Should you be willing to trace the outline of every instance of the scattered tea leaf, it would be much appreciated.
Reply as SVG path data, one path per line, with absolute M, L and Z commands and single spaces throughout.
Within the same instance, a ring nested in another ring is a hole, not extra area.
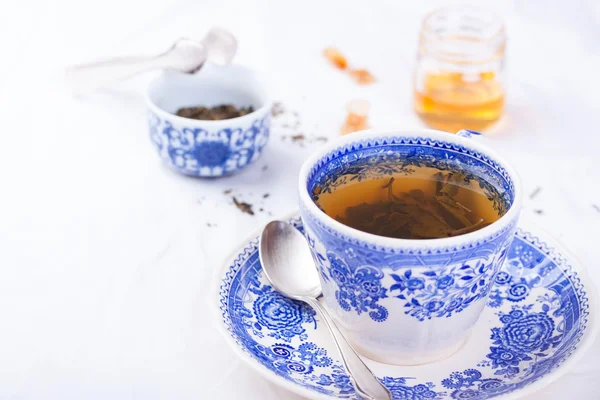
M 264 193 L 262 197 L 265 198 L 267 198 L 271 195 L 268 193 Z
M 277 117 L 285 113 L 286 111 L 284 104 L 281 102 L 274 102 L 271 110 L 271 114 L 273 117 Z
M 232 197 L 233 201 L 236 207 L 241 211 L 250 215 L 254 215 L 254 212 L 252 208 L 252 205 L 248 203 L 238 201 L 236 197 Z
M 291 143 L 300 145 L 302 148 L 306 144 L 311 144 L 319 142 L 323 143 L 328 141 L 328 138 L 321 136 L 307 135 L 303 133 L 296 133 L 292 135 L 283 135 L 279 137 L 283 141 L 290 141 Z M 281 125 L 284 127 L 286 126 Z
M 227 189 L 223 191 L 223 194 L 227 195 L 232 193 L 233 189 Z
M 300 134 L 293 135 L 289 138 L 293 141 L 292 142 L 304 141 L 306 138 L 306 136 L 305 135 L 300 133 Z
M 541 192 L 542 188 L 538 186 L 533 191 L 529 196 L 530 199 L 533 199 Z
M 599 214 L 600 212 L 600 206 L 599 206 L 596 204 L 592 204 L 592 206 Z
M 541 215 L 545 214 L 543 213 L 545 212 L 541 209 L 537 209 L 533 210 L 536 214 Z

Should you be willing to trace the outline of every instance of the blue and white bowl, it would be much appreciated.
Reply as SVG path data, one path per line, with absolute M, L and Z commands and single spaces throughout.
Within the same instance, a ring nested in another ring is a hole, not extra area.
M 271 102 L 265 89 L 265 84 L 253 70 L 237 65 L 218 67 L 207 65 L 197 74 L 193 75 L 169 71 L 164 73 L 151 83 L 147 95 L 147 101 L 150 137 L 162 159 L 169 165 L 182 174 L 200 177 L 216 177 L 231 174 L 249 165 L 259 158 L 268 140 L 270 130 Z M 180 117 L 174 114 L 179 108 L 199 105 L 209 107 L 222 104 L 233 104 L 239 107 L 253 106 L 256 111 L 241 117 L 216 121 L 202 121 Z
M 515 232 L 521 207 L 521 189 L 517 173 L 493 151 L 471 139 L 438 131 L 423 131 L 382 133 L 370 131 L 355 133 L 322 148 L 302 166 L 299 180 L 300 212 L 315 261 L 319 268 L 325 301 L 332 314 L 357 350 L 372 359 L 389 364 L 414 365 L 445 358 L 459 349 L 480 316 Z M 463 172 L 470 179 L 475 179 L 484 190 L 491 185 L 499 195 L 493 199 L 497 207 L 507 211 L 499 220 L 478 231 L 454 237 L 426 240 L 395 239 L 362 232 L 342 224 L 324 213 L 312 199 L 316 192 L 334 190 L 340 176 L 359 180 L 368 175 L 377 177 L 398 173 L 409 175 L 420 166 Z

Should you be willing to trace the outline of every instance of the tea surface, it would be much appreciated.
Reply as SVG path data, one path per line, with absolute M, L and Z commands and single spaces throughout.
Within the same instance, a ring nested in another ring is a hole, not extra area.
M 489 188 L 485 191 L 475 179 L 469 179 L 459 172 L 443 171 L 429 167 L 419 167 L 409 175 L 399 173 L 378 177 L 362 179 L 346 179 L 344 184 L 337 186 L 332 191 L 322 191 L 318 188 L 313 195 L 316 203 L 323 211 L 343 224 L 368 233 L 387 237 L 407 239 L 431 239 L 455 236 L 479 230 L 499 219 L 505 211 L 492 200 L 498 193 L 489 193 Z

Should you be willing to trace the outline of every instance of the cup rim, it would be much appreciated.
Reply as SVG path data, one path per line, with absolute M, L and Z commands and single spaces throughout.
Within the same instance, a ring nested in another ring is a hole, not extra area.
M 267 84 L 263 75 L 257 71 L 239 64 L 231 64 L 226 66 L 220 67 L 209 65 L 204 66 L 197 74 L 189 74 L 182 72 L 168 70 L 163 72 L 150 81 L 145 92 L 145 100 L 148 108 L 154 113 L 170 120 L 192 127 L 211 127 L 226 126 L 231 124 L 246 123 L 253 122 L 259 116 L 271 111 L 273 101 L 267 88 Z M 214 81 L 214 76 L 201 75 L 203 70 L 207 72 L 227 74 L 240 72 L 253 77 L 258 83 L 258 88 L 253 89 L 252 92 L 263 96 L 264 100 L 261 106 L 252 112 L 243 116 L 220 120 L 198 120 L 179 116 L 173 113 L 168 112 L 157 105 L 153 98 L 152 91 L 160 84 L 169 79 L 169 76 L 185 76 L 198 81 Z
M 347 237 L 365 242 L 377 246 L 382 246 L 387 248 L 412 250 L 438 248 L 446 248 L 467 242 L 471 243 L 489 239 L 495 233 L 510 225 L 518 216 L 522 203 L 522 189 L 520 177 L 512 166 L 492 149 L 470 138 L 461 137 L 451 133 L 429 129 L 421 129 L 417 130 L 366 130 L 346 135 L 324 146 L 314 153 L 303 163 L 299 175 L 299 195 L 301 207 L 305 207 L 312 216 L 325 226 L 328 226 Z M 365 140 L 383 138 L 388 137 L 429 138 L 457 144 L 476 151 L 487 156 L 502 166 L 512 180 L 514 188 L 514 196 L 513 201 L 506 213 L 496 221 L 485 227 L 476 231 L 452 237 L 431 239 L 409 239 L 393 238 L 367 233 L 343 224 L 328 215 L 319 208 L 310 196 L 307 185 L 308 175 L 311 169 L 318 161 L 329 153 L 342 146 Z

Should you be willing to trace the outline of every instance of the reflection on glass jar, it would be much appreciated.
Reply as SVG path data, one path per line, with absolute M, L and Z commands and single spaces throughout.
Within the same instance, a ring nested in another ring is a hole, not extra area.
M 493 13 L 478 8 L 466 6 L 456 6 L 441 9 L 431 13 L 424 19 L 421 32 L 414 81 L 414 97 L 415 111 L 426 124 L 434 128 L 454 132 L 463 129 L 483 130 L 497 120 L 503 113 L 505 92 L 504 71 L 506 36 L 502 20 Z

